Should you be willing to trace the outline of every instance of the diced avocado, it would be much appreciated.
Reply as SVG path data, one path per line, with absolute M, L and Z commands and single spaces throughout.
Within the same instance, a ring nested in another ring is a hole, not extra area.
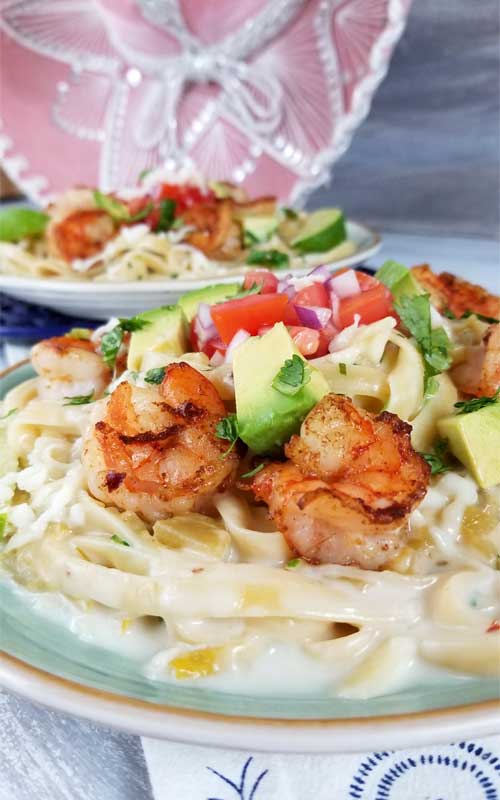
M 376 278 L 389 288 L 393 296 L 397 301 L 404 295 L 408 295 L 412 296 L 426 293 L 418 282 L 411 271 L 397 262 L 390 260 L 384 263 L 375 274 Z
M 225 284 L 217 284 L 211 285 L 185 293 L 179 298 L 178 303 L 182 310 L 188 322 L 192 320 L 196 314 L 200 303 L 206 303 L 210 305 L 223 301 L 233 296 L 239 292 L 242 287 L 240 283 L 229 283 Z
M 438 429 L 441 436 L 447 439 L 452 453 L 468 468 L 481 488 L 487 488 L 500 483 L 500 401 L 466 414 L 460 414 L 442 419 L 438 423 Z
M 188 344 L 186 320 L 180 305 L 169 305 L 141 313 L 136 317 L 149 323 L 143 328 L 132 333 L 130 341 L 127 363 L 127 368 L 131 370 L 140 371 L 144 354 L 147 350 L 164 353 L 175 356 L 179 356 L 186 352 Z
M 256 216 L 254 217 L 248 217 L 243 220 L 243 228 L 245 233 L 250 234 L 249 238 L 253 238 L 256 242 L 263 242 L 269 240 L 276 230 L 278 225 L 278 220 L 276 216 Z
M 256 453 L 272 453 L 290 439 L 291 435 L 298 431 L 304 418 L 317 402 L 329 391 L 327 381 L 318 370 L 308 365 L 310 379 L 295 395 L 286 395 L 272 387 L 273 381 L 286 361 L 296 355 L 300 356 L 286 328 L 282 323 L 278 323 L 267 333 L 261 337 L 251 337 L 234 351 L 233 367 L 238 427 L 240 438 Z

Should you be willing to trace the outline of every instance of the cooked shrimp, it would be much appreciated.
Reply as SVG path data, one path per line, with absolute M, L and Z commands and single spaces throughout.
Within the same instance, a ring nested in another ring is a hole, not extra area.
M 429 292 L 433 305 L 440 311 L 447 309 L 451 310 L 454 315 L 460 317 L 465 311 L 473 311 L 496 319 L 500 318 L 500 298 L 490 293 L 478 285 L 469 282 L 447 272 L 443 272 L 438 275 L 432 272 L 428 265 L 424 264 L 412 268 L 412 272 L 420 284 Z
M 481 344 L 467 348 L 465 360 L 452 369 L 451 376 L 457 387 L 465 394 L 480 396 L 493 396 L 500 385 L 500 324 L 494 324 L 488 328 Z
M 252 488 L 256 497 L 267 502 L 271 515 L 290 546 L 302 557 L 313 562 L 355 565 L 367 569 L 380 569 L 396 554 L 405 541 L 405 533 L 401 530 L 411 511 L 425 495 L 429 480 L 429 466 L 412 448 L 410 438 L 411 427 L 393 414 L 385 412 L 378 415 L 356 408 L 347 397 L 331 394 L 324 397 L 309 414 L 302 425 L 300 435 L 293 436 L 284 450 L 290 461 L 270 464 L 253 479 Z
M 192 225 L 197 229 L 186 236 L 186 241 L 203 252 L 209 257 L 224 260 L 231 260 L 242 254 L 242 245 L 241 228 L 239 224 L 233 220 L 231 200 L 221 200 L 214 203 L 198 204 L 185 211 L 182 218 L 187 225 Z
M 218 421 L 226 415 L 225 407 L 213 384 L 185 362 L 170 364 L 161 386 L 138 387 L 125 382 L 120 383 L 109 397 L 98 404 L 94 418 L 85 438 L 83 461 L 90 490 L 99 500 L 136 513 L 151 521 L 173 513 L 204 510 L 209 506 L 212 495 L 229 485 L 238 463 L 238 456 L 232 451 L 226 454 L 228 443 L 216 437 L 215 430 Z
M 49 338 L 41 341 L 32 348 L 31 357 L 32 365 L 40 377 L 38 393 L 42 400 L 54 400 L 58 401 L 68 397 L 92 395 L 93 399 L 99 398 L 111 379 L 111 373 L 92 342 L 67 336 Z
M 105 211 L 97 207 L 94 199 L 93 192 L 87 189 L 74 189 L 60 196 L 49 208 L 51 219 L 47 228 L 46 237 L 50 255 L 61 258 L 67 261 L 87 258 L 97 254 L 112 237 L 116 234 L 117 230 L 111 216 Z

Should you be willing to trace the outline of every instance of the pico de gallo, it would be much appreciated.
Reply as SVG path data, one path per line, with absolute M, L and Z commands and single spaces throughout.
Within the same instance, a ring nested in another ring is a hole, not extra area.
M 333 339 L 343 329 L 355 323 L 368 324 L 390 315 L 395 316 L 392 294 L 387 287 L 374 277 L 358 270 L 342 269 L 332 273 L 328 267 L 321 265 L 304 278 L 293 278 L 291 274 L 279 279 L 276 274 L 264 269 L 247 272 L 241 294 L 224 302 L 211 305 L 202 303 L 191 323 L 190 336 L 193 349 L 205 353 L 215 364 L 231 360 L 234 349 L 249 337 L 266 333 L 274 324 L 281 322 L 285 324 L 300 353 L 306 358 L 315 358 L 327 354 Z

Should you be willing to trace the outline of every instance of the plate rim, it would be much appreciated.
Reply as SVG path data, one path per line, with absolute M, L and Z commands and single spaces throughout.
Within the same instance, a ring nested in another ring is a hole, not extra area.
M 0 651 L 0 686 L 44 706 L 133 734 L 194 744 L 272 752 L 307 753 L 360 752 L 377 748 L 383 735 L 385 747 L 401 748 L 447 742 L 451 736 L 484 736 L 496 733 L 500 724 L 500 697 L 460 705 L 366 717 L 335 718 L 255 717 L 229 714 L 157 703 L 102 689 L 53 673 L 4 651 Z M 28 358 L 0 371 L 0 380 L 30 363 Z M 293 731 L 292 741 L 283 738 L 286 729 Z
M 62 294 L 66 292 L 72 294 L 84 290 L 93 291 L 98 290 L 99 295 L 109 295 L 117 292 L 147 294 L 160 291 L 181 292 L 199 288 L 215 283 L 228 283 L 245 279 L 245 273 L 237 273 L 230 275 L 214 275 L 203 278 L 198 278 L 181 280 L 175 279 L 167 279 L 143 281 L 122 281 L 104 282 L 77 280 L 67 280 L 55 278 L 35 278 L 19 275 L 11 275 L 0 272 L 0 289 L 19 288 L 26 288 L 32 291 L 39 289 L 43 291 L 50 289 Z M 382 245 L 383 238 L 381 233 L 373 227 L 353 219 L 347 218 L 345 223 L 357 226 L 370 234 L 371 240 L 368 245 L 350 256 L 329 263 L 336 265 L 361 263 L 366 259 L 370 258 L 378 252 Z M 312 270 L 308 266 L 289 270 L 293 275 L 303 275 Z M 356 261 L 357 257 L 361 257 L 361 261 Z

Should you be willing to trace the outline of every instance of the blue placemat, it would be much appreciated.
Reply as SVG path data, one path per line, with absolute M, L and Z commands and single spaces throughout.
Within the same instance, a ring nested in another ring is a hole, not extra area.
M 95 328 L 97 324 L 95 320 L 71 317 L 37 305 L 28 303 L 12 298 L 0 292 L 0 341 L 8 340 L 36 340 L 61 335 L 75 327 L 84 327 Z

